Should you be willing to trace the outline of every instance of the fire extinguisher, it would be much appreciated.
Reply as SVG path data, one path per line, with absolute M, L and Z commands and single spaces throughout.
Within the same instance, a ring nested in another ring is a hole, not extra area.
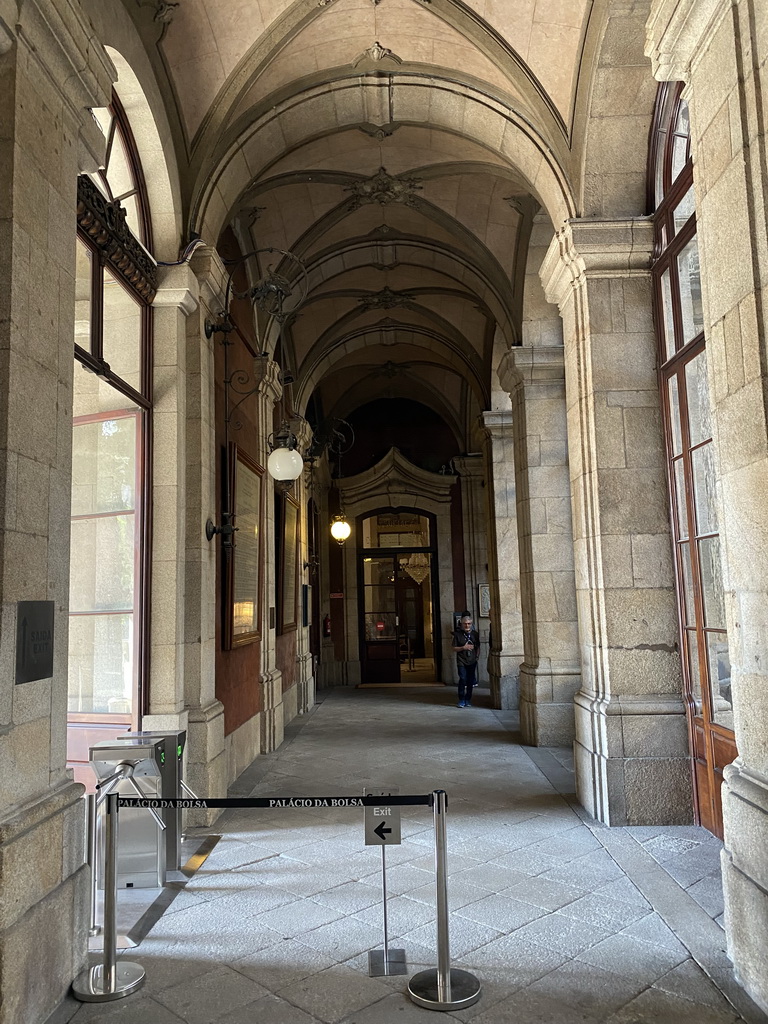
M 323 637 L 327 638 L 331 636 L 331 619 L 329 614 L 326 615 L 323 620 Z

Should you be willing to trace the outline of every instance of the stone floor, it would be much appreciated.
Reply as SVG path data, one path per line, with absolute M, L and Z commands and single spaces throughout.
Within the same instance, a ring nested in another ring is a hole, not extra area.
M 452 961 L 482 979 L 483 995 L 474 1007 L 443 1016 L 477 1024 L 571 1024 L 668 1022 L 672 1024 L 765 1024 L 766 1020 L 734 981 L 720 923 L 719 842 L 701 828 L 687 827 L 607 829 L 587 818 L 574 801 L 569 751 L 520 747 L 514 714 L 492 711 L 482 691 L 472 709 L 455 708 L 455 690 L 428 688 L 386 690 L 338 689 L 320 694 L 322 704 L 290 726 L 282 748 L 258 760 L 236 783 L 236 795 L 354 795 L 366 787 L 399 787 L 400 794 L 448 790 L 449 893 Z M 145 966 L 147 983 L 137 994 L 111 1004 L 64 1004 L 54 1018 L 58 1024 L 382 1024 L 435 1021 L 435 1014 L 412 1004 L 404 994 L 408 977 L 369 978 L 367 950 L 381 946 L 381 854 L 365 845 L 361 810 L 230 810 L 215 824 L 222 837 L 203 866 L 180 892 L 138 948 L 124 956 Z M 403 809 L 403 844 L 387 850 L 391 944 L 405 949 L 412 972 L 436 965 L 432 820 L 427 808 Z

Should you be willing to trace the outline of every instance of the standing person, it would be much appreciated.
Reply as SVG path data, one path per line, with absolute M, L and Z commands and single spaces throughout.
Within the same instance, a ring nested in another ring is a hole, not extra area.
M 453 649 L 456 653 L 459 680 L 458 685 L 458 707 L 466 707 L 471 706 L 472 690 L 477 681 L 477 670 L 480 641 L 479 634 L 473 627 L 471 615 L 465 611 L 461 617 L 458 629 L 454 631 L 452 639 Z

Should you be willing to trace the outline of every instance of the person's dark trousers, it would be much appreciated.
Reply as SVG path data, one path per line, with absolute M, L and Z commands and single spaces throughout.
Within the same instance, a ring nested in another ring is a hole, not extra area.
M 458 698 L 459 702 L 471 703 L 472 693 L 472 689 L 476 683 L 477 667 L 477 662 L 469 665 L 457 665 L 459 678 L 458 687 Z

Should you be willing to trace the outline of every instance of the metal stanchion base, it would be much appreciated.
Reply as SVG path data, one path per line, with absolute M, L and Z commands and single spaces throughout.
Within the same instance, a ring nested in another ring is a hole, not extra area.
M 122 962 L 117 965 L 116 974 L 117 975 L 115 988 L 111 991 L 105 991 L 104 982 L 105 978 L 103 965 L 97 965 L 86 970 L 77 977 L 72 984 L 73 995 L 82 1002 L 104 1002 L 116 1000 L 129 995 L 141 987 L 145 979 L 144 969 L 138 964 L 131 962 Z
M 404 975 L 408 972 L 405 950 L 389 948 L 387 958 L 384 949 L 370 950 L 368 955 L 369 967 L 369 977 Z
M 451 998 L 447 1001 L 441 1001 L 438 997 L 437 968 L 420 972 L 412 977 L 408 985 L 408 993 L 412 1001 L 425 1008 L 440 1011 L 462 1009 L 474 1004 L 481 996 L 481 986 L 479 980 L 469 972 L 454 968 L 450 970 Z

